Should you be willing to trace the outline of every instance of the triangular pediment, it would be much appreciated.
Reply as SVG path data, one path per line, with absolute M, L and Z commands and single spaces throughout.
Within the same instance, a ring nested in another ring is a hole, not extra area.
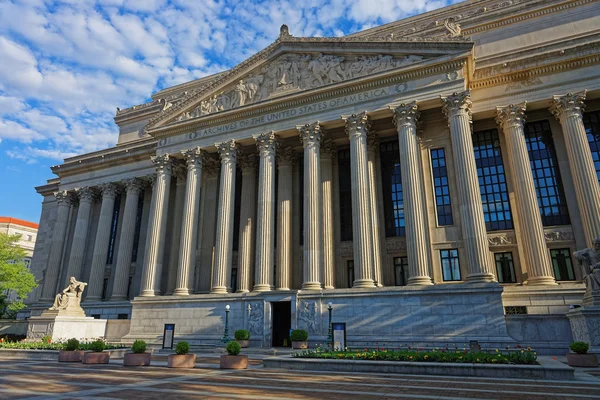
M 154 129 L 201 118 L 205 118 L 233 110 L 267 102 L 332 85 L 339 85 L 359 79 L 409 67 L 454 54 L 470 51 L 473 43 L 463 38 L 409 39 L 381 38 L 356 39 L 350 38 L 296 38 L 289 36 L 279 38 L 276 42 L 226 73 L 203 90 L 191 94 L 175 105 L 166 104 L 162 112 L 150 121 L 146 128 L 149 133 Z

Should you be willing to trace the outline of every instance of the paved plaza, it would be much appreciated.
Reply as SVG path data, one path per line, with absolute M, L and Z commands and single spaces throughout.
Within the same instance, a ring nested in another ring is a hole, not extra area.
M 600 378 L 580 375 L 576 381 L 544 381 L 409 375 L 301 372 L 264 369 L 259 359 L 255 359 L 248 370 L 236 371 L 218 370 L 218 355 L 199 357 L 197 367 L 192 370 L 178 370 L 162 368 L 162 361 L 152 362 L 158 366 L 131 368 L 122 367 L 121 360 L 115 360 L 107 365 L 61 364 L 49 361 L 32 361 L 0 360 L 0 398 L 5 399 L 189 399 L 421 399 L 525 399 L 530 400 L 553 399 L 559 400 L 574 399 L 600 399 Z

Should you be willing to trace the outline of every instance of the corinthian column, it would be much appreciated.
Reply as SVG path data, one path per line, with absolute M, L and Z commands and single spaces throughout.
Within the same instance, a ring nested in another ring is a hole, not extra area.
M 149 219 L 141 289 L 140 296 L 154 296 L 160 294 L 160 281 L 162 273 L 167 216 L 169 203 L 169 197 L 171 178 L 171 171 L 172 162 L 168 154 L 160 156 L 152 157 L 152 161 L 156 166 L 156 174 L 153 183 L 153 192 L 150 209 L 150 215 Z
M 398 132 L 401 171 L 404 206 L 407 254 L 409 265 L 408 285 L 432 285 L 429 273 L 427 252 L 429 248 L 426 232 L 427 228 L 423 198 L 422 187 L 420 148 L 416 125 L 419 115 L 417 108 L 417 101 L 407 104 L 403 104 L 393 109 L 393 120 Z
M 381 227 L 379 215 L 379 196 L 377 166 L 379 159 L 379 141 L 376 135 L 370 133 L 367 138 L 368 154 L 368 168 L 370 189 L 369 187 L 370 198 L 373 248 L 373 276 L 376 283 L 379 287 L 383 286 L 382 253 L 382 242 Z
M 304 149 L 304 182 L 303 205 L 304 231 L 303 248 L 304 252 L 303 261 L 303 290 L 321 290 L 321 284 L 320 278 L 323 259 L 322 226 L 322 204 L 320 158 L 320 143 L 322 135 L 320 124 L 316 123 L 297 126 Z
M 125 205 L 123 213 L 123 220 L 118 248 L 117 257 L 111 300 L 125 300 L 127 295 L 132 258 L 135 232 L 138 209 L 139 196 L 143 189 L 143 184 L 141 180 L 134 178 L 123 181 L 126 191 L 126 196 Z
M 242 179 L 241 196 L 242 200 L 240 210 L 240 225 L 238 255 L 238 272 L 239 282 L 237 292 L 242 293 L 250 291 L 252 284 L 252 269 L 254 258 L 254 233 L 256 221 L 256 158 L 255 154 L 247 154 L 240 158 L 240 164 L 242 171 Z
M 528 272 L 527 284 L 555 284 L 548 252 L 545 241 L 543 227 L 527 148 L 524 133 L 524 126 L 526 105 L 525 103 L 504 107 L 497 107 L 497 116 L 496 120 L 503 130 L 506 140 L 510 165 L 510 171 L 514 187 L 515 196 L 522 235 L 519 238 L 522 244 L 523 254 Z
M 102 201 L 94 247 L 89 282 L 89 291 L 88 289 L 86 300 L 91 301 L 102 299 L 102 294 L 104 279 L 104 273 L 107 260 L 108 250 L 110 240 L 116 194 L 117 194 L 117 188 L 113 183 L 108 183 L 100 186 Z
M 254 291 L 270 291 L 272 287 L 272 279 L 274 267 L 274 225 L 275 201 L 274 197 L 275 193 L 275 168 L 277 145 L 277 138 L 273 131 L 254 136 L 260 158 L 257 218 L 256 267 Z
M 370 187 L 368 170 L 367 137 L 370 123 L 366 112 L 355 114 L 344 118 L 346 132 L 350 140 L 353 221 L 353 243 L 355 274 L 356 278 L 352 287 L 373 287 L 373 233 L 371 215 Z
M 593 239 L 600 237 L 600 188 L 585 129 L 582 118 L 582 113 L 585 107 L 584 101 L 586 94 L 585 90 L 578 93 L 561 96 L 554 96 L 550 110 L 560 122 L 563 130 L 571 172 L 575 186 L 575 191 L 581 215 L 581 219 L 588 247 L 593 247 Z
M 292 201 L 293 166 L 295 155 L 292 148 L 286 148 L 279 154 L 278 179 L 278 225 L 278 236 L 277 249 L 278 253 L 277 272 L 276 276 L 277 278 L 276 286 L 277 290 L 289 290 L 291 286 L 292 260 Z
M 215 144 L 221 159 L 221 172 L 219 198 L 218 206 L 214 268 L 214 272 L 211 293 L 226 293 L 230 291 L 232 255 L 233 228 L 234 218 L 235 190 L 237 147 L 234 140 Z
M 177 281 L 176 288 L 174 292 L 175 295 L 189 295 L 190 290 L 189 286 L 190 280 L 190 275 L 194 268 L 196 257 L 196 250 L 198 230 L 198 219 L 203 159 L 203 151 L 198 147 L 181 152 L 185 157 L 187 168 L 187 179 L 183 212 L 183 219 L 181 229 L 181 238 L 179 254 L 179 260 L 177 272 Z
M 165 295 L 171 295 L 174 293 L 177 283 L 177 278 L 179 258 L 179 253 L 181 237 L 181 226 L 183 218 L 183 212 L 186 190 L 186 168 L 180 164 L 173 164 L 172 169 L 172 174 L 175 178 L 176 185 L 175 194 L 175 202 L 173 216 L 171 217 L 173 221 L 170 246 L 171 250 L 167 267 L 168 268 L 167 281 L 167 289 Z
M 323 207 L 323 272 L 323 283 L 325 289 L 334 289 L 334 269 L 335 263 L 334 240 L 333 209 L 333 162 L 335 155 L 335 147 L 331 140 L 325 140 L 322 145 L 321 158 L 321 171 L 322 185 Z
M 42 293 L 40 299 L 41 302 L 52 301 L 57 293 L 57 287 L 64 245 L 65 238 L 69 216 L 70 209 L 72 202 L 72 198 L 67 191 L 59 191 L 54 193 L 57 204 L 57 217 L 51 237 L 51 245 L 49 251 L 48 261 L 46 269 L 44 273 Z
M 470 90 L 445 97 L 441 97 L 444 112 L 448 118 L 456 171 L 463 241 L 466 254 L 468 270 L 467 282 L 478 283 L 496 281 L 487 237 L 487 232 L 485 224 L 477 171 L 472 140 L 471 121 L 471 109 Z
M 79 207 L 72 241 L 67 273 L 64 284 L 68 286 L 70 277 L 76 277 L 76 279 L 82 279 L 82 270 L 84 259 L 92 207 L 96 192 L 90 187 L 83 188 L 75 190 L 79 198 Z

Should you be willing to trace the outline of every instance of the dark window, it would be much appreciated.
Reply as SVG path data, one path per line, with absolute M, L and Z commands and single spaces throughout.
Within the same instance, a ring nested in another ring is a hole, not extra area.
M 488 231 L 513 229 L 512 219 L 509 198 L 506 182 L 505 174 L 497 130 L 493 129 L 474 133 L 473 137 L 473 142 L 475 159 L 476 163 L 485 223 Z
M 237 290 L 237 285 L 238 269 L 236 268 L 232 268 L 231 273 L 231 285 L 232 291 L 234 294 Z
M 548 121 L 540 121 L 525 124 L 525 134 L 536 191 L 543 224 L 544 226 L 563 225 L 568 225 L 570 221 L 562 183 L 550 127 Z
M 241 198 L 242 172 L 240 168 L 236 168 L 236 174 L 234 202 L 234 223 L 233 238 L 232 247 L 233 251 L 237 251 L 239 244 L 239 228 L 240 224 Z
M 447 250 L 440 250 L 443 278 L 444 281 L 461 281 L 459 258 L 457 249 L 449 249 Z
M 527 313 L 527 307 L 525 306 L 507 306 L 505 307 L 504 307 L 506 316 L 507 315 L 526 315 Z
M 431 158 L 432 172 L 434 183 L 437 215 L 438 225 L 441 226 L 452 225 L 453 223 L 452 211 L 446 163 L 445 154 L 445 149 L 431 149 Z
M 514 269 L 513 257 L 511 252 L 505 252 L 501 253 L 494 253 L 496 268 L 498 282 L 503 283 L 515 283 L 516 279 Z
M 551 249 L 550 252 L 556 281 L 570 281 L 575 280 L 575 277 L 569 249 Z
M 583 114 L 583 122 L 585 127 L 590 148 L 596 172 L 599 181 L 600 183 L 600 111 L 596 111 L 592 112 L 588 112 Z
M 145 192 L 142 191 L 139 196 L 138 199 L 136 218 L 136 222 L 133 245 L 132 256 L 131 262 L 136 262 L 137 260 L 139 243 L 143 211 L 144 197 Z
M 129 299 L 133 299 L 132 298 L 131 292 L 132 294 L 132 288 L 133 278 L 131 275 L 128 280 L 127 298 Z
M 383 193 L 386 237 L 405 236 L 405 223 L 403 197 L 399 149 L 397 141 L 381 143 L 380 147 L 381 169 L 381 176 L 383 189 Z
M 408 267 L 408 257 L 394 257 L 395 282 L 395 286 L 403 286 L 407 285 L 408 281 L 409 274 Z
M 347 282 L 348 288 L 352 288 L 355 277 L 354 274 L 354 261 L 352 260 L 347 260 Z
M 114 204 L 112 222 L 110 235 L 109 246 L 106 264 L 112 264 L 113 260 L 117 230 L 119 218 L 121 198 L 121 194 L 118 194 L 115 199 L 115 203 Z
M 303 198 L 304 190 L 304 159 L 301 155 L 298 159 L 297 165 L 299 169 L 299 190 L 298 192 L 299 196 L 299 200 L 298 204 L 300 205 L 299 210 L 300 214 L 299 219 L 299 227 L 300 231 L 299 240 L 299 245 L 303 247 L 304 231 L 304 196 Z
M 122 320 L 127 320 L 129 317 L 129 315 L 125 313 L 121 313 L 123 314 L 118 314 L 117 319 Z
M 101 298 L 102 300 L 106 300 L 107 299 L 107 295 L 109 279 L 108 278 L 104 278 L 103 283 L 102 295 Z
M 353 239 L 352 220 L 352 189 L 350 159 L 350 151 L 347 149 L 338 150 L 339 191 L 340 205 L 340 223 L 341 241 L 350 241 Z

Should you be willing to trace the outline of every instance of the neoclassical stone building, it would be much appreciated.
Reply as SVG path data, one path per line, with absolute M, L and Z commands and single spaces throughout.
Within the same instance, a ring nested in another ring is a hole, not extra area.
M 276 42 L 228 71 L 159 91 L 148 103 L 117 111 L 115 121 L 121 129 L 116 147 L 70 158 L 51 169 L 58 176 L 36 190 L 45 198 L 32 268 L 42 282 L 28 308 L 33 316 L 46 307 L 71 275 L 90 284 L 83 305 L 89 314 L 111 319 L 132 319 L 128 339 L 160 340 L 164 323 L 176 323 L 175 336 L 199 343 L 216 343 L 223 334 L 225 304 L 231 305 L 230 329 L 249 328 L 254 346 L 281 345 L 290 327 L 308 329 L 311 340 L 322 341 L 327 335 L 327 303 L 333 303 L 333 321 L 347 323 L 348 343 L 465 343 L 472 339 L 488 344 L 526 342 L 542 349 L 563 348 L 572 337 L 566 313 L 570 305 L 583 303 L 582 273 L 571 253 L 600 237 L 600 3 L 590 0 L 473 0 L 339 38 L 295 38 L 284 25 Z

